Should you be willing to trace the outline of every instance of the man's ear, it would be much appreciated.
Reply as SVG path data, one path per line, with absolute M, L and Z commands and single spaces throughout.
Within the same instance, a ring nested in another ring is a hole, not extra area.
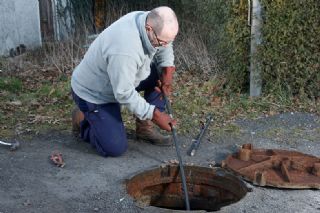
M 146 27 L 146 31 L 150 32 L 152 29 L 152 27 L 150 25 L 146 24 L 145 29 Z

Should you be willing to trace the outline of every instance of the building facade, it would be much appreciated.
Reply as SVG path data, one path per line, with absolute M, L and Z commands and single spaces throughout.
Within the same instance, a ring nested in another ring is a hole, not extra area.
M 9 55 L 14 56 L 15 54 L 19 54 L 19 50 L 24 49 L 30 49 L 41 46 L 44 41 L 61 40 L 67 38 L 72 32 L 72 23 L 71 8 L 67 0 L 0 0 L 0 55 Z

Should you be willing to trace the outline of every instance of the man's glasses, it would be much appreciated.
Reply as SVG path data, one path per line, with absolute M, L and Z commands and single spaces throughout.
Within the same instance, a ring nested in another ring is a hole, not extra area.
M 158 39 L 158 37 L 155 31 L 154 30 L 153 28 L 152 30 L 158 43 L 158 46 L 164 46 L 168 45 L 169 42 L 161 40 L 162 39 Z

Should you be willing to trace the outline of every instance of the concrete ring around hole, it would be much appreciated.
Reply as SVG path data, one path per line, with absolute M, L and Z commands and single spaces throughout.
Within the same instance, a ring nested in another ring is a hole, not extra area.
M 212 168 L 196 166 L 184 166 L 188 193 L 190 205 L 190 209 L 194 210 L 217 211 L 222 207 L 236 202 L 242 199 L 249 190 L 246 186 L 243 181 L 225 170 L 221 168 Z M 186 209 L 182 184 L 178 165 L 171 165 L 166 165 L 150 169 L 134 175 L 126 180 L 126 186 L 127 192 L 135 201 L 138 206 L 143 208 L 150 206 L 173 210 L 184 210 Z

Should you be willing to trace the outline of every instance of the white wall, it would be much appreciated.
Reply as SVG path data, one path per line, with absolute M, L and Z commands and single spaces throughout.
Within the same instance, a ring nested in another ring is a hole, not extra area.
M 8 55 L 11 48 L 14 48 L 20 44 L 24 44 L 28 49 L 41 45 L 40 17 L 39 14 L 39 5 L 38 0 L 0 0 L 0 55 Z

